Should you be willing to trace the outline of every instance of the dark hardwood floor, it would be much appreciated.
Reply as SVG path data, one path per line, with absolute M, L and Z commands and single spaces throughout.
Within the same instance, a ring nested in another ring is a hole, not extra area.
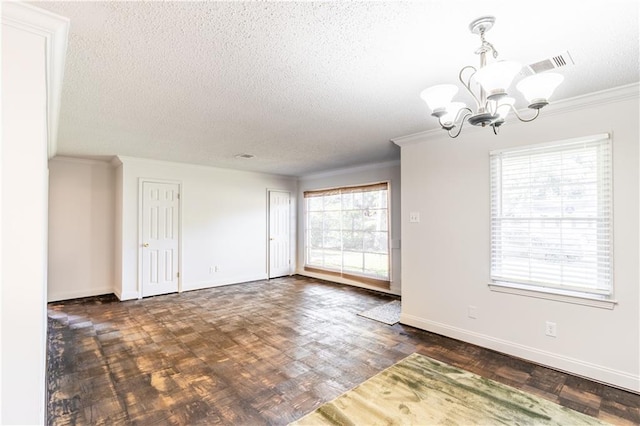
M 96 297 L 49 304 L 48 367 L 48 425 L 139 424 L 288 424 L 412 353 L 417 352 L 540 396 L 614 424 L 640 424 L 640 395 L 606 386 L 461 342 L 399 324 L 391 326 L 358 316 L 358 312 L 395 299 L 388 295 L 296 276 L 156 297 L 135 301 L 120 302 L 113 296 Z

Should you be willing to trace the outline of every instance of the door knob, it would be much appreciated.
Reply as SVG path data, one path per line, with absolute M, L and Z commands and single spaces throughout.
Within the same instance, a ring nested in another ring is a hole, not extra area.
M 148 243 L 144 243 L 143 246 L 144 247 L 149 247 L 149 244 Z

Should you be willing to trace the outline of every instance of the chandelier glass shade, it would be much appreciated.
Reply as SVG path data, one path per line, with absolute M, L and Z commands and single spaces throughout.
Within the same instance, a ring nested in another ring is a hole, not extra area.
M 466 66 L 461 69 L 458 77 L 463 86 L 475 101 L 475 109 L 470 108 L 464 102 L 455 102 L 454 98 L 459 90 L 458 86 L 451 84 L 441 84 L 427 88 L 420 95 L 432 112 L 432 116 L 438 118 L 440 126 L 453 138 L 459 135 L 465 122 L 482 127 L 490 126 L 495 134 L 504 121 L 511 110 L 520 121 L 529 122 L 538 117 L 540 109 L 549 104 L 548 99 L 563 80 L 562 74 L 546 72 L 525 77 L 517 83 L 516 88 L 528 102 L 528 108 L 536 112 L 531 118 L 523 118 L 514 107 L 515 101 L 508 90 L 523 68 L 520 62 L 497 60 L 498 54 L 493 45 L 485 40 L 485 34 L 494 24 L 495 18 L 491 16 L 484 16 L 473 21 L 469 26 L 471 32 L 480 36 L 482 45 L 474 52 L 480 56 L 480 67 Z M 492 53 L 495 62 L 487 63 L 487 53 Z

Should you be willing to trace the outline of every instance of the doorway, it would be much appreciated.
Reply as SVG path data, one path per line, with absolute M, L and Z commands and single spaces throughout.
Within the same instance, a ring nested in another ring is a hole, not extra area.
M 141 240 L 140 244 L 141 256 L 141 297 L 145 297 L 176 292 L 179 290 L 179 261 L 180 185 L 176 183 L 149 181 L 141 181 L 141 188 L 142 199 L 141 204 Z
M 268 221 L 269 225 L 268 234 L 268 251 L 269 255 L 268 270 L 268 278 L 274 278 L 291 274 L 290 226 L 290 193 L 285 191 L 274 191 L 270 190 L 268 193 Z

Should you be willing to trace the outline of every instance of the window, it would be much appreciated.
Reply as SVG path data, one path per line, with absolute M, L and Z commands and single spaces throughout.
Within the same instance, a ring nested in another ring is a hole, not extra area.
M 503 285 L 556 294 L 597 299 L 608 299 L 612 294 L 612 240 L 612 171 L 611 146 L 609 134 L 593 137 L 491 152 L 491 279 L 493 284 Z
M 304 192 L 305 204 L 305 270 L 332 274 L 362 282 L 387 288 L 389 287 L 389 225 L 388 202 L 388 182 L 374 184 Z

